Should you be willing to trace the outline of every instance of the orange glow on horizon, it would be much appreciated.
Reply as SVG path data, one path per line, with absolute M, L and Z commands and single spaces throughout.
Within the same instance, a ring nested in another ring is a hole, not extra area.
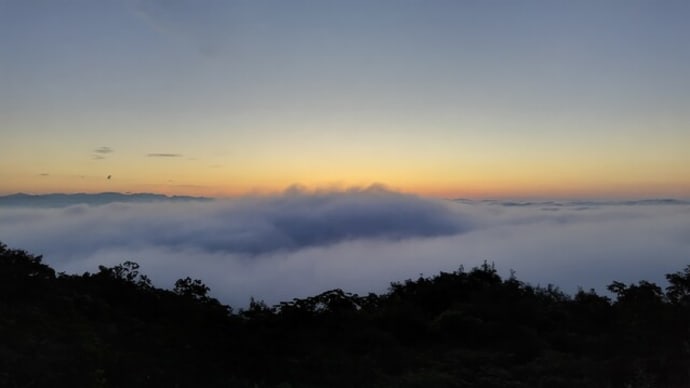
M 494 182 L 467 184 L 448 184 L 438 183 L 412 184 L 387 184 L 383 182 L 372 182 L 364 184 L 331 183 L 321 184 L 291 183 L 287 184 L 225 185 L 201 184 L 175 184 L 171 183 L 149 184 L 125 184 L 109 181 L 104 177 L 102 183 L 94 184 L 79 184 L 73 180 L 68 185 L 60 182 L 24 184 L 15 188 L 6 187 L 0 194 L 5 195 L 20 192 L 35 194 L 62 193 L 91 193 L 108 192 L 139 193 L 146 192 L 170 195 L 202 196 L 220 198 L 240 197 L 250 195 L 279 195 L 294 185 L 304 188 L 305 192 L 324 191 L 343 191 L 353 188 L 364 189 L 372 185 L 379 184 L 392 191 L 430 197 L 449 199 L 461 198 L 474 199 L 510 199 L 529 198 L 533 199 L 602 198 L 634 198 L 663 197 L 686 198 L 690 197 L 690 184 L 681 185 L 659 184 L 612 184 L 607 186 L 590 184 L 551 184 L 511 185 L 506 183 Z

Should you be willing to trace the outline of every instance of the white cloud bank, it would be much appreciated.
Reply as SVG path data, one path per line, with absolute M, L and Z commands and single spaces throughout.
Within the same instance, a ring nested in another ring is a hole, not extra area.
M 315 294 L 336 287 L 359 293 L 384 291 L 390 282 L 457 269 L 461 265 L 468 269 L 487 260 L 495 263 L 502 276 L 515 269 L 520 280 L 542 284 L 553 283 L 572 293 L 579 286 L 601 290 L 614 279 L 629 282 L 643 279 L 663 283 L 663 275 L 690 265 L 690 203 L 559 203 L 513 204 L 440 201 L 373 188 L 335 192 L 289 192 L 284 195 L 189 203 L 116 203 L 100 206 L 76 206 L 48 209 L 0 208 L 0 242 L 44 256 L 44 261 L 59 271 L 70 273 L 95 272 L 99 264 L 112 266 L 127 260 L 137 261 L 158 287 L 171 287 L 176 279 L 187 276 L 203 279 L 215 297 L 234 306 L 245 306 L 251 296 L 271 303 Z

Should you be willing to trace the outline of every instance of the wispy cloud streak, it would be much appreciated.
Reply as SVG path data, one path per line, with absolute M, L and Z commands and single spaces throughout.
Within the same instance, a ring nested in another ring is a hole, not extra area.
M 148 156 L 147 157 L 169 158 L 176 158 L 184 156 L 182 154 L 174 153 L 150 153 L 146 155 Z
M 92 151 L 98 154 L 109 154 L 114 152 L 114 150 L 113 149 L 109 147 L 104 146 L 102 147 L 97 148 Z

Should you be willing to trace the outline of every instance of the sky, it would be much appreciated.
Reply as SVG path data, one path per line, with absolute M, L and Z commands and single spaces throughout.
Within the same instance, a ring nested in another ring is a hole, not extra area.
M 294 190 L 277 195 L 249 196 L 211 201 L 116 203 L 93 206 L 81 204 L 51 208 L 0 207 L 0 235 L 4 244 L 44 256 L 42 261 L 60 272 L 71 274 L 96 273 L 100 265 L 114 266 L 128 260 L 140 263 L 140 271 L 151 278 L 155 286 L 171 289 L 177 279 L 188 277 L 201 280 L 210 287 L 212 296 L 234 307 L 246 307 L 252 297 L 270 304 L 311 296 L 336 288 L 362 295 L 385 292 L 391 282 L 437 275 L 441 271 L 469 270 L 487 261 L 506 279 L 514 269 L 517 279 L 535 285 L 553 284 L 572 296 L 580 288 L 607 295 L 606 286 L 615 281 L 631 284 L 643 279 L 666 287 L 665 274 L 681 271 L 690 263 L 690 201 L 450 201 L 397 192 L 378 186 L 368 188 L 333 191 Z
M 293 0 L 289 1 L 75 0 L 0 0 L 0 194 L 117 191 L 233 197 L 259 193 L 273 195 L 293 185 L 337 190 L 383 183 L 397 192 L 444 198 L 690 198 L 690 1 L 621 1 L 545 1 Z

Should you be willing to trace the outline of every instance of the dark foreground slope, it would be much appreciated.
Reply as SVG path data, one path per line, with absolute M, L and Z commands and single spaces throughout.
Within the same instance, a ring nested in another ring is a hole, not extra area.
M 356 296 L 336 289 L 307 299 L 298 299 L 272 307 L 253 302 L 247 310 L 235 312 L 208 296 L 208 287 L 190 278 L 178 280 L 173 291 L 154 288 L 133 262 L 111 268 L 101 267 L 99 273 L 78 275 L 57 274 L 36 256 L 0 245 L 0 387 L 154 387 L 637 387 L 690 387 L 690 268 L 668 276 L 670 286 L 666 290 L 647 282 L 630 285 L 614 282 L 610 287 L 615 301 L 588 291 L 569 296 L 553 288 L 532 287 L 513 278 L 501 279 L 491 265 L 393 284 L 385 295 Z

